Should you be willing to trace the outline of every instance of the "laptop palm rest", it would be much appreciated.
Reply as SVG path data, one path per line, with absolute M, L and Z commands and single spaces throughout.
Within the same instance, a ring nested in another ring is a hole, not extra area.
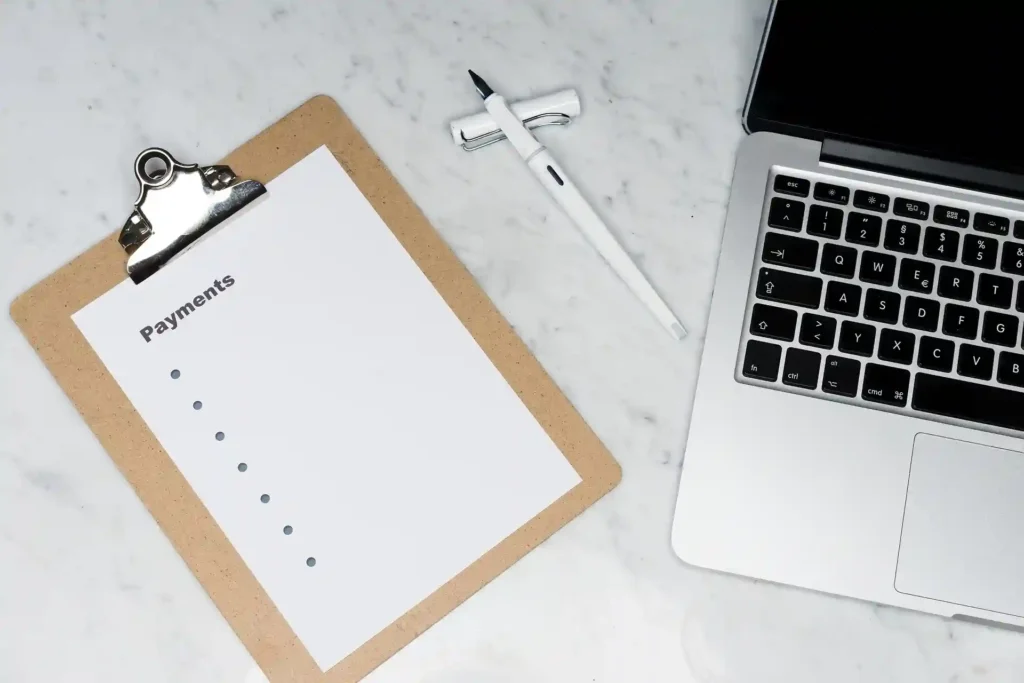
M 914 446 L 895 581 L 896 590 L 903 593 L 1024 618 L 1024 544 L 1020 543 L 1024 526 L 1024 453 L 918 433 Z

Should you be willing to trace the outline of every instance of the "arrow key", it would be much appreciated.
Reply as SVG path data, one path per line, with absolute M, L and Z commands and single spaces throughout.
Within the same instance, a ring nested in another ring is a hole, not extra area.
M 799 341 L 804 345 L 831 350 L 834 344 L 837 326 L 836 320 L 829 317 L 805 312 L 802 319 Z
M 762 304 L 755 304 L 753 308 L 749 331 L 754 335 L 787 341 L 792 341 L 795 335 L 797 312 L 793 310 Z
M 762 252 L 762 260 L 767 263 L 776 264 L 809 271 L 813 271 L 816 265 L 818 250 L 818 245 L 817 241 L 774 232 L 766 232 Z

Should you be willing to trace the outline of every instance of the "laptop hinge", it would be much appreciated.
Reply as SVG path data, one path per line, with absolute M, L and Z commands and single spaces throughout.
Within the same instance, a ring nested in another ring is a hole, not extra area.
M 954 162 L 950 162 L 916 155 L 830 139 L 825 139 L 821 146 L 820 161 L 845 166 L 950 185 L 966 189 L 1010 196 L 1024 199 L 1024 175 L 1017 174 Z

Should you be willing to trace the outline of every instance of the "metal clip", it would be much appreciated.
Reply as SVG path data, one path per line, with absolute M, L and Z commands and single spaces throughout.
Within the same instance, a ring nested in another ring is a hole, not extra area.
M 199 239 L 225 220 L 266 193 L 266 188 L 255 180 L 239 180 L 229 167 L 222 165 L 204 166 L 181 164 L 162 148 L 148 148 L 135 159 L 135 173 L 140 186 L 140 192 L 133 211 L 121 231 L 118 242 L 128 254 L 127 273 L 137 285 L 190 247 Z
M 524 125 L 528 130 L 550 125 L 569 125 L 572 121 L 572 117 L 564 113 L 543 113 L 523 120 Z M 507 136 L 499 129 L 494 131 L 469 138 L 462 134 L 462 148 L 466 151 L 473 151 L 504 140 Z

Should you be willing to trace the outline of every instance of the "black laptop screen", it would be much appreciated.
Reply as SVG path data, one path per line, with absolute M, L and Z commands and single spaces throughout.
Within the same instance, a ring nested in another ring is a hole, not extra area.
M 827 0 L 777 0 L 746 120 L 751 131 L 766 130 L 819 139 L 827 137 L 1006 170 L 1024 171 L 1024 24 L 1014 2 L 908 2 L 897 0 L 888 3 Z

